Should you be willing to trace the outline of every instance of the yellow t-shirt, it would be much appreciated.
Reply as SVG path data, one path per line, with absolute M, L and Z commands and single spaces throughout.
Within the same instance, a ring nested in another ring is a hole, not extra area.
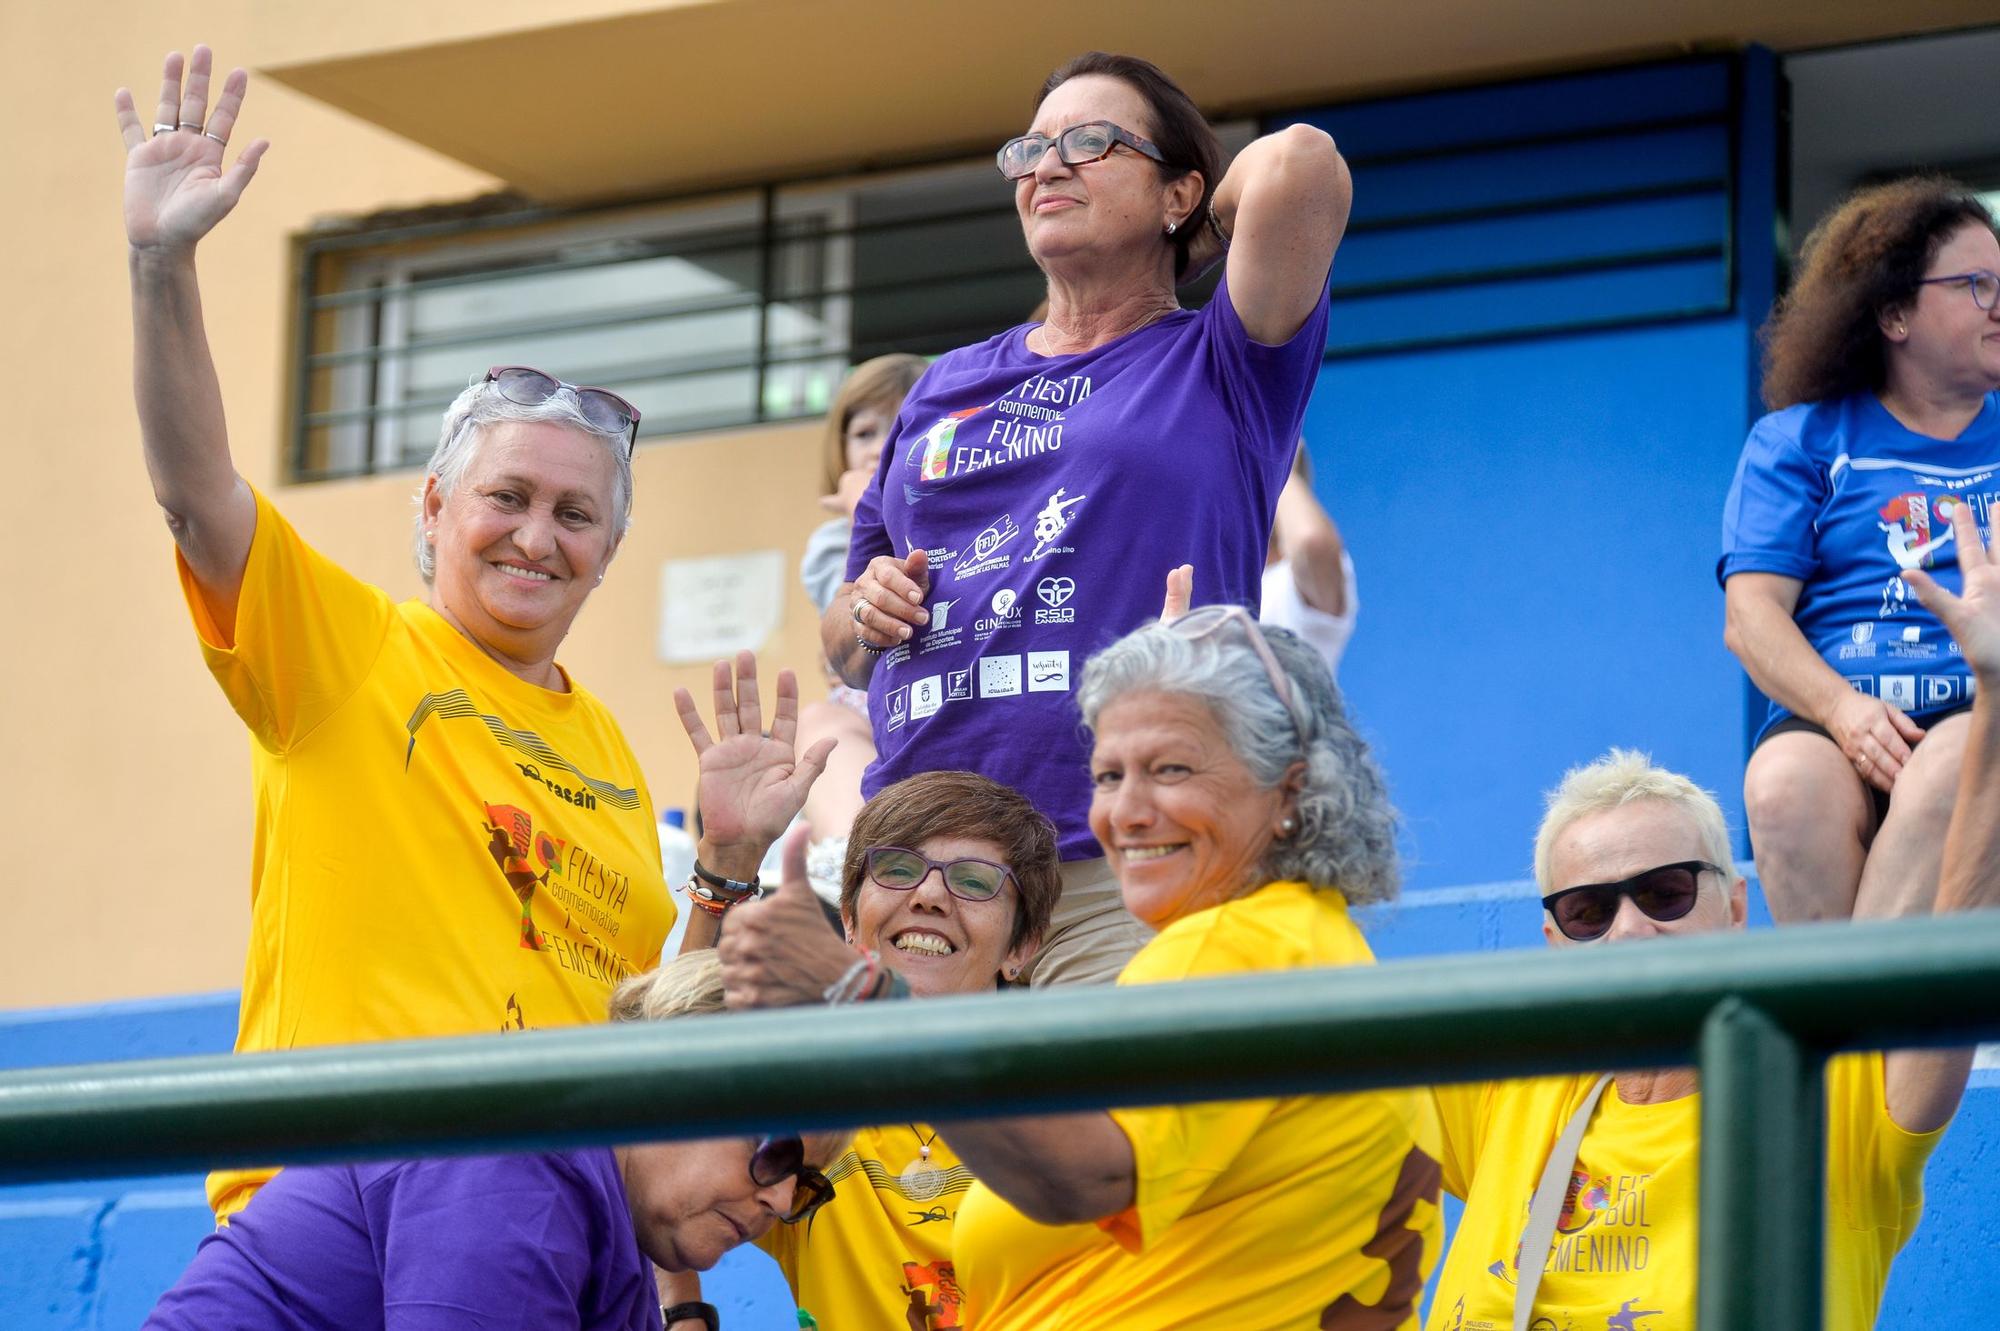
M 973 1177 L 931 1128 L 920 1124 L 896 1124 L 859 1129 L 851 1148 L 825 1172 L 836 1188 L 836 1198 L 804 1225 L 772 1227 L 757 1243 L 777 1260 L 799 1307 L 810 1312 L 823 1331 L 873 1331 L 890 1328 L 931 1331 L 962 1327 L 961 1297 L 951 1258 L 955 1217 Z M 928 1163 L 920 1158 L 928 1145 Z
M 662 878 L 652 805 L 636 760 L 607 709 L 584 690 L 546 691 L 511 675 L 422 602 L 396 603 L 311 549 L 262 494 L 231 636 L 222 632 L 184 562 L 180 581 L 210 670 L 251 733 L 255 810 L 250 934 L 236 1047 L 238 1051 L 568 1025 L 603 1020 L 611 987 L 655 963 L 676 910 Z M 273 1170 L 211 1174 L 208 1197 L 220 1217 L 240 1208 Z
M 1603 1094 L 1582 1142 L 1535 1306 L 1534 1326 L 1612 1331 L 1694 1331 L 1700 1095 L 1652 1105 L 1629 1105 L 1619 1098 L 1615 1081 Z M 1428 1331 L 1510 1331 L 1520 1240 L 1529 1202 L 1549 1151 L 1596 1079 L 1582 1075 L 1439 1088 L 1436 1092 L 1445 1134 L 1445 1188 L 1467 1201 L 1431 1310 Z M 1866 1331 L 1873 1326 L 1890 1264 L 1920 1219 L 1923 1165 L 1942 1133 L 1914 1134 L 1897 1127 L 1886 1110 L 1882 1054 L 1834 1058 L 1826 1073 L 1828 1141 L 1824 1306 L 1827 1331 Z
M 1441 1248 L 1439 1134 L 1429 1097 L 1421 1091 L 1393 1090 L 1112 1111 L 1133 1147 L 1137 1174 L 1135 1205 L 1096 1224 L 1045 1226 L 1032 1223 L 981 1183 L 973 1185 L 960 1212 L 953 1251 L 970 1324 L 982 1331 L 1147 1331 L 1169 1327 L 1227 1327 L 1239 1331 L 1315 1328 L 1416 1328 L 1416 1304 Z M 1285 881 L 1169 924 L 1126 965 L 1121 985 L 1307 967 L 1372 964 L 1372 955 L 1338 895 Z

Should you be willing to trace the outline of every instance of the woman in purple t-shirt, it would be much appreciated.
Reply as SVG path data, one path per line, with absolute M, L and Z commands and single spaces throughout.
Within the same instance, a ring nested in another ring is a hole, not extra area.
M 182 1279 L 160 1299 L 143 1331 L 297 1331 L 325 1327 L 442 1331 L 489 1327 L 586 1327 L 598 1331 L 662 1331 L 654 1265 L 671 1272 L 708 1269 L 729 1249 L 763 1235 L 772 1224 L 804 1221 L 834 1194 L 820 1168 L 843 1152 L 850 1133 L 672 1142 L 534 1153 L 284 1169 L 218 1231 L 203 1240 Z M 618 987 L 611 999 L 612 1020 L 648 1020 L 717 1013 L 723 1010 L 721 971 L 714 951 L 687 953 Z M 677 1307 L 664 1331 L 716 1326 L 712 1307 Z
M 1324 132 L 1297 125 L 1251 143 L 1224 174 L 1219 142 L 1187 95 L 1150 63 L 1096 52 L 1068 62 L 1044 83 L 1028 133 L 999 150 L 1031 255 L 1048 277 L 1048 318 L 940 357 L 913 389 L 854 520 L 846 579 L 822 621 L 826 655 L 849 685 L 868 688 L 879 755 L 863 782 L 866 795 L 920 771 L 966 768 L 1022 791 L 1055 823 L 1065 864 L 1064 897 L 1032 973 L 1033 983 L 1111 980 L 1148 934 L 1124 909 L 1088 825 L 1087 751 L 1071 689 L 1089 655 L 1157 614 L 1167 571 L 1192 563 L 1204 601 L 1256 606 L 1273 512 L 1325 345 L 1327 275 L 1349 211 L 1346 164 Z M 1175 289 L 1228 256 L 1223 283 L 1202 311 L 1182 310 Z

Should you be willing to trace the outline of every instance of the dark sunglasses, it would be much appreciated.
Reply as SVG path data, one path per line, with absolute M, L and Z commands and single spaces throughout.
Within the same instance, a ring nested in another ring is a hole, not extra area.
M 1165 163 L 1164 155 L 1153 143 L 1108 121 L 1091 121 L 1072 126 L 1053 136 L 1031 134 L 1010 140 L 1001 147 L 996 156 L 996 163 L 1002 175 L 1011 181 L 1025 178 L 1034 172 L 1051 146 L 1056 148 L 1059 158 L 1065 165 L 1076 166 L 1099 161 L 1110 155 L 1121 144 L 1157 162 Z
M 1542 897 L 1542 903 L 1564 936 L 1578 942 L 1596 941 L 1610 930 L 1620 907 L 1620 899 L 1629 897 L 1643 913 L 1656 922 L 1671 922 L 1689 915 L 1697 898 L 1700 874 L 1705 871 L 1723 874 L 1721 867 L 1699 859 L 1658 866 L 1618 882 L 1578 885 Z
M 909 891 L 919 886 L 933 870 L 940 871 L 947 892 L 964 901 L 981 902 L 994 899 L 1014 876 L 1007 866 L 976 858 L 962 858 L 945 861 L 932 860 L 916 851 L 892 846 L 871 848 L 867 853 L 865 863 L 867 875 L 877 886 L 896 891 Z
M 790 1211 L 779 1217 L 782 1223 L 790 1225 L 807 1219 L 834 1197 L 834 1186 L 822 1172 L 805 1164 L 803 1141 L 796 1135 L 763 1137 L 755 1149 L 749 1163 L 749 1175 L 759 1189 L 778 1186 L 788 1179 L 796 1179 Z
M 485 382 L 492 383 L 503 398 L 522 406 L 537 406 L 565 390 L 571 393 L 586 420 L 605 433 L 623 432 L 626 436 L 628 459 L 632 453 L 641 416 L 639 410 L 624 398 L 605 389 L 568 383 L 533 367 L 521 366 L 502 366 L 488 369 Z

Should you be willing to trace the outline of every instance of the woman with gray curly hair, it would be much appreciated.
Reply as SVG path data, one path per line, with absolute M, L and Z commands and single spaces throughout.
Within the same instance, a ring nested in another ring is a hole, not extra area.
M 170 54 L 150 134 L 125 89 L 114 100 L 127 155 L 124 200 L 135 329 L 134 388 L 148 472 L 176 544 L 181 586 L 208 666 L 252 737 L 256 813 L 250 931 L 237 1048 L 241 1051 L 601 1021 L 613 985 L 653 963 L 675 915 L 661 872 L 649 792 L 617 722 L 555 660 L 573 621 L 609 566 L 628 524 L 637 411 L 618 396 L 520 366 L 494 368 L 452 403 L 417 497 L 416 548 L 426 594 L 399 604 L 315 551 L 235 468 L 202 316 L 194 250 L 241 198 L 267 145 L 259 139 L 224 169 L 248 80 L 233 71 L 210 108 L 211 53 L 197 46 L 190 60 Z M 211 1175 L 208 1197 L 220 1217 L 242 1208 L 272 1170 Z
M 1439 1128 L 1427 1095 L 1398 1090 L 1119 1110 L 945 1126 L 943 1136 L 979 1178 L 959 1211 L 953 1253 L 968 1322 L 992 1330 L 1222 1324 L 1247 1328 L 1411 1325 L 1426 1276 L 1441 1250 Z M 1382 780 L 1317 653 L 1287 631 L 1262 629 L 1238 606 L 1213 606 L 1130 634 L 1091 659 L 1078 696 L 1093 737 L 1091 825 L 1118 876 L 1126 908 L 1159 932 L 1121 972 L 1121 985 L 1373 962 L 1348 906 L 1395 896 L 1394 816 Z

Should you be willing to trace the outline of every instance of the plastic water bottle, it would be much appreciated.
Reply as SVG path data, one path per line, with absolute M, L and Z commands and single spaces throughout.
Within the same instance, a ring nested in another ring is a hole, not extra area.
M 662 809 L 658 830 L 663 876 L 668 890 L 676 894 L 692 874 L 696 856 L 696 842 L 685 827 L 686 813 L 680 808 Z M 678 953 L 681 937 L 685 930 L 689 909 L 684 901 L 680 901 L 677 917 L 663 950 L 663 957 L 672 957 Z

